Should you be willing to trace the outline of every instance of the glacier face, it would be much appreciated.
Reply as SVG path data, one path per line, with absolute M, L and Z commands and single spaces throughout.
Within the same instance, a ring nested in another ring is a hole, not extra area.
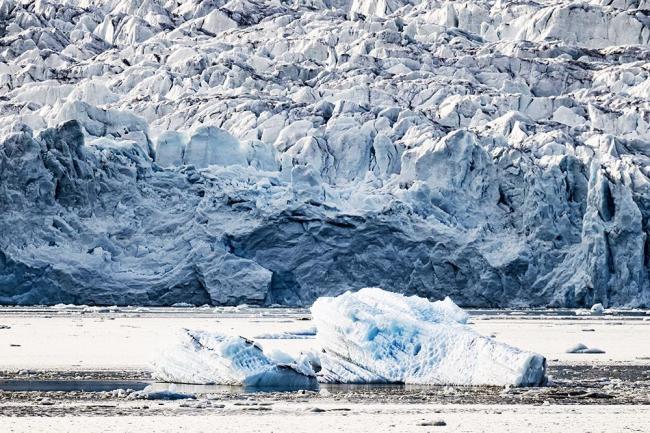
M 650 306 L 650 222 L 650 3 L 644 0 L 545 1 L 299 0 L 137 0 L 0 0 L 0 303 L 174 304 L 309 304 L 318 298 L 372 285 L 433 298 L 448 296 L 465 306 Z

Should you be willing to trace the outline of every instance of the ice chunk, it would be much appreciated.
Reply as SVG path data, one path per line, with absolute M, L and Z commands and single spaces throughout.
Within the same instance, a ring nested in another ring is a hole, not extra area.
M 127 399 L 138 400 L 142 399 L 147 400 L 171 400 L 194 399 L 197 397 L 193 394 L 183 393 L 176 390 L 176 384 L 170 384 L 167 389 L 163 389 L 161 390 L 151 385 L 147 386 L 143 390 L 134 392 L 128 395 Z
M 324 297 L 317 300 L 311 310 L 318 330 L 317 341 L 322 347 L 320 381 L 331 383 L 386 383 L 537 386 L 545 383 L 545 357 L 521 350 L 480 335 L 467 326 L 467 315 L 448 298 L 443 301 L 432 302 L 416 296 L 408 297 L 375 288 L 366 288 L 354 293 L 348 292 L 337 297 Z
M 185 134 L 173 131 L 165 131 L 159 136 L 156 148 L 156 162 L 163 167 L 168 167 L 179 166 L 183 164 L 183 157 L 188 140 Z
M 585 124 L 585 119 L 581 116 L 577 114 L 571 109 L 564 106 L 560 106 L 554 113 L 552 119 L 557 122 L 572 127 L 577 127 Z
M 590 311 L 592 315 L 601 315 L 603 314 L 605 310 L 602 304 L 600 303 L 596 303 L 598 304 L 594 304 L 591 308 Z
M 581 343 L 579 343 L 574 346 L 566 350 L 566 353 L 575 354 L 603 354 L 606 352 L 602 350 L 597 348 L 590 348 L 585 345 Z
M 203 21 L 202 29 L 214 34 L 217 34 L 227 30 L 232 29 L 237 27 L 237 22 L 231 19 L 223 12 L 219 10 L 215 9 L 206 16 Z
M 295 339 L 308 339 L 312 338 L 316 335 L 317 331 L 316 327 L 310 327 L 310 328 L 289 332 L 264 333 L 253 337 L 258 340 L 265 339 L 278 339 L 282 340 Z
M 158 380 L 177 383 L 235 385 L 257 387 L 308 388 L 316 386 L 315 374 L 307 360 L 290 363 L 277 363 L 265 355 L 261 347 L 252 341 L 242 337 L 231 336 L 203 331 L 185 330 L 180 334 L 178 341 L 153 362 L 153 377 Z

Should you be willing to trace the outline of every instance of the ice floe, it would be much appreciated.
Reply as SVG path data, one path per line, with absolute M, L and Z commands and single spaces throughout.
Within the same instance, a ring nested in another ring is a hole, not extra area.
M 579 343 L 571 347 L 566 350 L 566 353 L 577 354 L 603 354 L 607 352 L 598 348 L 593 347 L 589 347 L 582 343 Z

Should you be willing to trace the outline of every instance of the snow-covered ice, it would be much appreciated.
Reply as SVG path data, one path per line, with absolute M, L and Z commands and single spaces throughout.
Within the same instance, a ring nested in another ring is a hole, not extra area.
M 319 298 L 311 308 L 317 328 L 317 342 L 323 351 L 320 357 L 321 370 L 319 376 L 320 381 L 336 383 L 382 383 L 533 386 L 545 384 L 546 359 L 540 355 L 518 349 L 477 333 L 466 324 L 468 316 L 448 298 L 443 301 L 432 302 L 416 296 L 408 297 L 375 288 L 365 288 L 355 293 L 349 292 L 334 298 Z
M 252 341 L 242 337 L 225 335 L 212 332 L 189 330 L 183 330 L 174 343 L 152 361 L 153 377 L 158 380 L 175 383 L 233 385 L 256 387 L 308 388 L 316 386 L 316 377 L 308 361 L 287 363 L 279 362 L 268 357 L 259 345 Z

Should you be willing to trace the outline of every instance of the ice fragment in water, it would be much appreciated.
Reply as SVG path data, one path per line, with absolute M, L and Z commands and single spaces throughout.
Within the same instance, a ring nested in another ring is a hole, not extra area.
M 546 360 L 540 355 L 524 351 L 478 334 L 466 324 L 468 316 L 448 298 L 443 301 L 432 302 L 416 296 L 409 297 L 375 288 L 366 288 L 355 293 L 349 292 L 337 297 L 324 297 L 317 300 L 311 309 L 318 330 L 317 341 L 322 347 L 320 381 L 335 383 L 385 383 L 536 386 L 544 384 Z
M 254 342 L 245 338 L 204 331 L 184 330 L 180 335 L 178 341 L 153 362 L 154 378 L 161 381 L 194 384 L 206 384 L 235 385 L 257 387 L 308 388 L 316 386 L 315 374 L 307 361 L 297 361 L 289 363 L 277 363 L 265 355 L 261 347 Z

